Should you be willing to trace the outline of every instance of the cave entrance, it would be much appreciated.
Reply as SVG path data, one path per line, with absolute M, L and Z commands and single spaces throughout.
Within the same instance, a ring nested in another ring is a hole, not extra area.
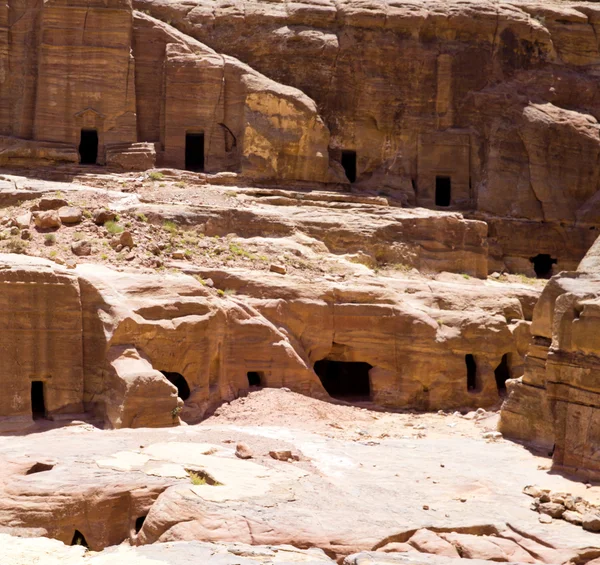
M 354 183 L 356 181 L 357 173 L 357 156 L 356 151 L 350 150 L 343 150 L 341 154 L 341 164 L 344 169 L 347 178 L 350 183 Z
M 204 170 L 205 153 L 204 144 L 204 133 L 186 133 L 185 154 L 185 169 L 190 171 L 199 172 L 203 172 Z
M 315 363 L 314 368 L 315 372 L 319 377 L 324 388 L 331 397 L 348 401 L 367 401 L 371 400 L 371 392 L 369 372 L 372 367 L 370 364 L 363 362 L 345 362 L 323 359 Z
M 474 356 L 471 354 L 466 354 L 465 357 L 465 361 L 467 372 L 467 390 L 470 392 L 479 392 L 479 389 L 477 375 L 477 365 Z
M 136 519 L 135 526 L 135 530 L 136 534 L 140 532 L 144 524 L 146 517 L 147 516 L 141 516 Z
M 185 378 L 180 373 L 172 372 L 160 371 L 170 383 L 176 386 L 178 393 L 178 397 L 185 401 L 189 398 L 190 394 L 190 389 L 188 384 Z
M 447 176 L 436 176 L 435 202 L 436 206 L 445 207 L 450 206 L 451 202 L 451 177 Z
M 247 372 L 248 383 L 250 387 L 257 386 L 261 386 L 261 373 L 259 372 L 258 372 L 251 371 Z
M 499 365 L 496 368 L 494 372 L 498 392 L 500 396 L 504 396 L 506 393 L 506 381 L 511 378 L 510 372 L 509 361 L 509 354 L 504 354 Z
M 89 546 L 83 534 L 77 530 L 75 530 L 72 540 L 71 545 L 74 546 L 78 546 L 76 545 L 83 546 L 89 549 Z
M 548 279 L 552 277 L 553 273 L 553 265 L 557 264 L 557 259 L 552 258 L 549 254 L 539 254 L 536 256 L 530 258 L 530 261 L 533 265 L 534 270 L 538 279 Z
M 44 383 L 41 381 L 32 381 L 31 386 L 31 403 L 32 415 L 34 419 L 41 419 L 46 417 L 46 411 L 44 389 Z
M 81 132 L 79 148 L 80 164 L 96 164 L 98 153 L 98 134 L 96 129 L 82 129 Z

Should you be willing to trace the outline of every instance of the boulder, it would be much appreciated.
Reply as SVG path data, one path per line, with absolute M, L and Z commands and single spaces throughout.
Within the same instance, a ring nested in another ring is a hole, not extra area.
M 593 532 L 600 532 L 600 515 L 596 513 L 589 512 L 584 514 L 582 518 L 582 525 L 583 529 Z
M 55 229 L 61 227 L 61 221 L 58 212 L 55 210 L 47 210 L 49 211 L 35 212 L 33 216 L 36 227 L 40 229 Z
M 16 225 L 21 229 L 25 229 L 29 227 L 31 223 L 32 217 L 32 213 L 30 212 L 26 212 L 16 217 L 14 221 L 15 221 Z
M 92 251 L 92 243 L 86 240 L 82 240 L 80 241 L 72 242 L 71 249 L 74 254 L 78 256 L 87 256 L 91 255 Z
M 64 206 L 58 209 L 58 213 L 62 223 L 65 224 L 74 224 L 79 223 L 82 219 L 82 210 L 77 207 Z
M 243 443 L 239 443 L 236 445 L 236 449 L 235 454 L 238 458 L 243 459 L 251 459 L 253 456 L 252 450 L 249 448 L 247 444 Z
M 37 204 L 31 207 L 31 211 L 38 211 L 57 210 L 63 207 L 68 207 L 68 202 L 61 198 L 55 198 L 43 197 Z
M 96 225 L 104 225 L 108 221 L 113 221 L 116 217 L 116 213 L 112 211 L 105 209 L 98 209 L 93 212 L 93 220 Z

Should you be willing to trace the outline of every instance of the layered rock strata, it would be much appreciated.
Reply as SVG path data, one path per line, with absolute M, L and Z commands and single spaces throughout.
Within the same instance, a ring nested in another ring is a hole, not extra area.
M 353 385 L 364 399 L 389 407 L 409 407 L 434 410 L 447 408 L 490 406 L 498 403 L 506 377 L 521 375 L 524 350 L 529 337 L 529 319 L 538 292 L 524 287 L 490 283 L 465 284 L 395 278 L 386 287 L 357 281 L 303 283 L 299 278 L 265 275 L 259 283 L 242 270 L 194 271 L 212 277 L 218 288 L 231 289 L 236 295 L 215 292 L 191 276 L 121 273 L 96 265 L 81 265 L 73 272 L 44 260 L 7 255 L 2 257 L 3 342 L 7 351 L 3 382 L 15 392 L 3 402 L 1 415 L 6 426 L 21 425 L 33 415 L 56 417 L 65 412 L 93 411 L 113 427 L 164 426 L 202 418 L 210 409 L 247 391 L 256 377 L 262 386 L 285 387 L 313 396 L 326 396 L 328 378 L 333 380 L 331 393 L 352 396 Z M 320 360 L 349 371 L 346 381 L 330 373 L 318 377 L 314 369 Z M 29 318 L 15 315 L 14 304 L 31 304 Z M 32 297 L 24 302 L 24 292 Z
M 539 445 L 552 452 L 555 466 L 584 476 L 597 477 L 600 473 L 600 460 L 597 447 L 600 440 L 597 423 L 600 392 L 598 388 L 598 357 L 600 350 L 598 339 L 598 302 L 600 298 L 600 277 L 598 269 L 599 245 L 597 241 L 576 272 L 565 272 L 552 278 L 545 288 L 535 309 L 531 329 L 532 339 L 526 359 L 524 377 L 509 384 L 510 395 L 503 406 L 500 429 L 508 436 Z

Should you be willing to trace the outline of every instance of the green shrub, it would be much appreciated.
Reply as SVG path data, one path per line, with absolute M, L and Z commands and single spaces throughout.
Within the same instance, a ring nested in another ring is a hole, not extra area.
M 153 181 L 159 181 L 163 179 L 164 178 L 164 174 L 160 172 L 156 171 L 151 171 L 153 172 L 149 173 L 148 178 Z
M 114 235 L 120 233 L 124 231 L 124 227 L 114 221 L 110 220 L 104 224 L 104 226 L 109 233 Z

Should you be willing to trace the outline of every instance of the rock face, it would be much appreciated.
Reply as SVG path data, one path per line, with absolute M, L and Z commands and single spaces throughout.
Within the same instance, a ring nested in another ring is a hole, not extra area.
M 0 368 L 0 381 L 5 392 L 0 401 L 0 411 L 3 415 L 1 426 L 7 427 L 18 426 L 31 422 L 32 415 L 42 417 L 53 414 L 82 412 L 84 384 L 82 337 L 81 296 L 77 277 L 65 270 L 58 270 L 46 263 L 24 257 L 12 256 L 8 265 L 4 255 L 0 262 L 2 266 L 0 278 L 0 325 L 2 336 L 0 347 L 3 361 Z
M 553 450 L 553 464 L 584 475 L 598 476 L 600 472 L 600 459 L 597 454 L 597 446 L 600 441 L 596 423 L 600 404 L 597 355 L 600 351 L 598 340 L 598 317 L 600 294 L 600 276 L 597 257 L 600 246 L 598 241 L 582 262 L 577 272 L 566 272 L 552 278 L 545 288 L 535 309 L 531 328 L 532 340 L 527 357 L 524 377 L 508 384 L 510 394 L 503 407 L 500 428 L 505 435 L 540 445 Z
M 213 2 L 193 7 L 184 1 L 136 0 L 111 0 L 107 3 L 9 1 L 0 13 L 0 27 L 17 26 L 0 38 L 0 98 L 0 162 L 17 164 L 77 161 L 142 171 L 156 164 L 212 173 L 235 171 L 248 181 L 352 183 L 354 191 L 372 190 L 391 195 L 404 204 L 462 210 L 488 222 L 492 272 L 506 270 L 545 277 L 562 270 L 574 269 L 596 237 L 600 104 L 596 98 L 594 68 L 600 61 L 596 40 L 600 11 L 596 2 L 581 2 L 574 6 L 551 2 L 547 5 L 521 0 L 512 3 L 424 1 L 402 4 L 346 2 L 244 2 L 242 6 Z
M 134 0 L 135 8 L 147 11 L 216 50 L 234 56 L 271 78 L 299 89 L 317 103 L 321 117 L 331 132 L 330 152 L 335 162 L 356 158 L 356 189 L 374 189 L 422 206 L 445 205 L 474 212 L 490 224 L 490 247 L 495 263 L 490 272 L 504 268 L 533 275 L 531 259 L 541 253 L 557 260 L 554 271 L 574 269 L 596 237 L 597 207 L 600 102 L 595 95 L 594 65 L 600 61 L 596 38 L 600 11 L 596 2 L 579 2 L 576 7 L 559 2 L 539 3 L 524 0 L 499 4 L 489 1 L 468 2 L 436 0 L 396 4 L 322 1 L 244 2 L 243 7 L 210 2 L 210 8 L 187 5 L 185 1 Z
M 0 25 L 8 25 L 8 13 L 18 24 L 19 32 L 0 36 L 1 68 L 20 67 L 20 73 L 1 73 L 0 128 L 7 149 L 0 151 L 0 162 L 21 164 L 28 155 L 33 161 L 74 161 L 78 151 L 81 163 L 96 163 L 136 170 L 152 167 L 156 160 L 164 165 L 210 172 L 237 170 L 252 178 L 335 181 L 344 176 L 329 169 L 329 131 L 318 114 L 316 104 L 297 89 L 276 83 L 231 57 L 223 56 L 163 23 L 139 12 L 134 15 L 129 0 L 112 0 L 108 3 L 48 2 L 41 5 L 11 0 L 0 14 Z
M 195 421 L 224 400 L 231 400 L 254 385 L 289 388 L 307 395 L 369 400 L 384 406 L 429 409 L 488 406 L 498 403 L 506 378 L 522 374 L 522 356 L 529 336 L 528 321 L 537 292 L 520 287 L 496 287 L 481 283 L 471 286 L 448 283 L 401 280 L 388 289 L 359 284 L 303 283 L 296 277 L 271 274 L 258 285 L 242 273 L 228 279 L 229 288 L 244 288 L 244 300 L 219 295 L 190 276 L 120 274 L 97 265 L 80 265 L 75 274 L 45 261 L 3 255 L 0 279 L 7 290 L 1 294 L 6 303 L 2 334 L 7 353 L 3 383 L 13 392 L 0 407 L 1 417 L 27 419 L 33 414 L 52 417 L 65 412 L 93 411 L 114 427 L 166 426 L 179 424 L 179 416 Z M 30 322 L 13 314 L 14 304 L 31 304 Z M 219 288 L 223 286 L 223 273 L 210 271 Z M 39 318 L 39 308 L 45 308 L 49 314 Z

